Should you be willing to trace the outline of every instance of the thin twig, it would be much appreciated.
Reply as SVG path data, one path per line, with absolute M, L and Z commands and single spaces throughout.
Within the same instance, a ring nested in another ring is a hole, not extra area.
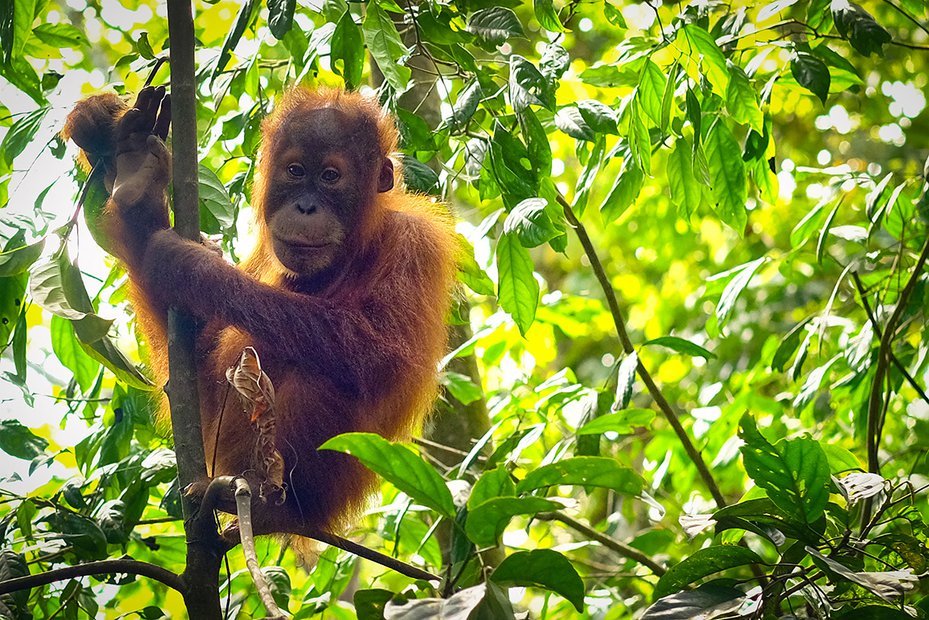
M 654 560 L 640 551 L 626 544 L 592 528 L 560 512 L 539 513 L 536 518 L 543 521 L 557 521 L 567 526 L 588 538 L 595 540 L 605 547 L 614 551 L 627 558 L 635 561 L 647 567 L 656 575 L 660 577 L 666 573 L 666 569 Z
M 929 255 L 929 235 L 927 235 L 924 245 L 909 279 L 898 297 L 896 307 L 884 327 L 880 342 L 874 379 L 870 391 L 867 422 L 868 426 L 867 442 L 868 462 L 869 471 L 873 473 L 880 473 L 879 450 L 883 420 L 882 412 L 883 408 L 883 384 L 890 361 L 890 353 L 897 327 L 907 306 L 908 301 L 920 278 Z
M 274 599 L 269 586 L 262 572 L 257 556 L 252 528 L 251 505 L 252 492 L 248 483 L 244 478 L 238 477 L 235 480 L 235 493 L 238 521 L 238 530 L 247 566 L 260 598 L 268 613 L 268 618 L 281 619 L 286 617 L 285 612 L 278 607 Z
M 91 562 L 52 570 L 31 575 L 0 581 L 0 595 L 33 588 L 77 577 L 112 574 L 132 574 L 151 578 L 174 590 L 184 592 L 184 585 L 179 575 L 157 565 L 128 558 L 120 558 Z
M 929 28 L 924 24 L 911 15 L 901 7 L 895 3 L 891 0 L 884 0 L 885 3 L 889 5 L 903 16 L 914 24 L 925 33 L 929 36 Z
M 381 553 L 350 540 L 327 532 L 313 531 L 308 537 L 343 550 L 391 569 L 410 578 L 428 581 L 441 581 L 439 577 L 419 568 Z
M 697 469 L 700 476 L 713 498 L 718 508 L 724 508 L 727 503 L 718 486 L 701 455 L 681 423 L 678 414 L 667 400 L 640 359 L 636 370 L 657 405 L 662 412 Z M 569 224 L 573 227 L 590 262 L 595 275 L 603 291 L 625 354 L 632 354 L 635 350 L 627 331 L 626 324 L 615 293 L 586 229 L 577 217 L 569 203 L 560 195 L 556 198 L 563 209 Z
M 866 297 L 866 292 L 857 272 L 852 271 L 852 277 L 866 313 L 871 324 L 878 338 L 881 338 L 883 332 Z M 896 355 L 891 351 L 891 361 L 909 384 L 917 393 L 923 401 L 929 404 L 929 397 L 920 385 L 916 381 Z

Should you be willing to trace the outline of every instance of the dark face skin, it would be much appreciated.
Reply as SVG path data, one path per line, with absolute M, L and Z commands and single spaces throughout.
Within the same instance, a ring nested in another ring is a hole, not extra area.
M 341 111 L 329 107 L 302 113 L 298 119 L 282 126 L 273 140 L 267 170 L 266 218 L 275 254 L 283 266 L 299 275 L 314 276 L 343 263 L 352 244 L 352 240 L 377 192 L 384 192 L 393 188 L 393 166 L 389 159 L 377 153 L 375 136 Z

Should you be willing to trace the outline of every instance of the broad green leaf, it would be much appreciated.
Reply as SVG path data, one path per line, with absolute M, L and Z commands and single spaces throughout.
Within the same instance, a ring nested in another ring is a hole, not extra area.
M 523 246 L 529 248 L 536 247 L 563 233 L 565 229 L 557 227 L 546 212 L 547 202 L 544 198 L 529 198 L 518 203 L 510 212 L 504 221 L 503 228 L 505 235 L 516 235 Z
M 621 69 L 615 65 L 611 64 L 603 64 L 597 63 L 581 72 L 580 77 L 581 81 L 592 86 L 601 87 L 610 87 L 627 86 L 634 87 L 638 85 L 640 77 L 640 72 L 626 69 Z
M 576 140 L 595 141 L 597 137 L 597 133 L 588 125 L 586 120 L 576 106 L 566 106 L 559 109 L 555 117 L 555 125 L 562 131 Z
M 495 294 L 494 284 L 484 270 L 478 264 L 474 257 L 474 249 L 464 236 L 459 234 L 457 236 L 459 248 L 457 255 L 457 262 L 459 279 L 476 293 L 480 295 L 486 295 L 490 296 Z
M 646 341 L 643 346 L 655 345 L 668 348 L 674 351 L 693 357 L 701 357 L 705 359 L 715 359 L 716 355 L 699 345 L 683 338 L 671 336 L 665 336 Z
M 35 20 L 35 11 L 38 0 L 14 0 L 13 15 L 12 14 L 13 28 L 13 33 L 11 57 L 21 57 L 24 47 L 32 32 L 32 26 Z
M 676 61 L 669 74 L 664 91 L 662 95 L 661 112 L 659 126 L 659 130 L 664 134 L 668 129 L 674 110 L 673 104 L 675 91 L 677 83 L 677 77 L 680 67 Z
M 46 440 L 33 434 L 29 429 L 18 421 L 10 419 L 0 422 L 0 450 L 12 456 L 26 460 L 30 460 L 42 454 L 48 445 Z
M 19 117 L 9 129 L 0 144 L 0 154 L 7 163 L 11 165 L 16 157 L 33 141 L 49 108 L 43 107 Z
M 842 37 L 848 40 L 854 49 L 866 57 L 875 51 L 881 57 L 883 54 L 883 46 L 892 40 L 891 34 L 876 22 L 874 18 L 861 7 L 846 0 L 832 0 L 831 9 L 836 28 Z
M 628 129 L 627 137 L 633 160 L 646 176 L 651 174 L 651 165 L 652 147 L 650 133 L 644 120 L 642 110 L 637 98 L 627 107 Z
M 659 67 L 648 58 L 643 66 L 639 84 L 636 92 L 636 96 L 645 115 L 653 122 L 655 127 L 662 127 L 662 105 L 667 83 L 665 75 Z
M 112 319 L 105 319 L 95 314 L 86 291 L 83 286 L 79 269 L 69 260 L 66 253 L 62 252 L 59 257 L 34 266 L 31 271 L 29 286 L 30 297 L 38 304 L 51 313 L 76 322 L 75 328 L 83 342 L 92 342 L 104 336 L 112 323 Z
M 791 62 L 791 73 L 798 83 L 819 98 L 824 105 L 828 96 L 831 78 L 828 67 L 821 59 L 807 52 L 798 52 Z
M 450 371 L 445 371 L 440 378 L 440 382 L 456 400 L 465 405 L 469 404 L 481 399 L 483 395 L 481 388 L 472 381 L 468 376 Z
M 805 327 L 810 321 L 812 317 L 807 317 L 799 323 L 784 337 L 776 350 L 771 363 L 771 369 L 782 372 L 786 364 L 796 351 L 800 342 L 800 338 L 805 332 Z
M 552 159 L 551 146 L 544 128 L 536 115 L 530 107 L 526 107 L 518 113 L 519 124 L 527 149 L 531 166 L 542 177 L 548 176 L 551 171 Z
M 498 275 L 498 300 L 501 306 L 513 319 L 523 337 L 533 322 L 538 304 L 540 291 L 539 285 L 534 276 L 534 265 L 528 252 L 514 235 L 504 235 L 498 240 L 496 252 Z
M 576 434 L 581 435 L 587 435 L 602 434 L 608 432 L 615 432 L 619 434 L 633 434 L 637 428 L 647 428 L 655 418 L 655 411 L 648 409 L 633 408 L 621 410 L 615 413 L 606 414 L 595 418 L 576 430 Z
M 707 576 L 736 567 L 752 564 L 763 564 L 761 558 L 754 552 L 747 548 L 733 545 L 715 545 L 703 549 L 699 549 L 679 563 L 671 567 L 666 574 L 659 579 L 654 591 L 654 597 L 659 598 L 681 591 L 687 586 Z
M 26 275 L 20 274 L 15 276 L 0 277 L 0 349 L 6 346 L 16 324 L 18 318 L 22 311 L 27 281 Z
M 107 335 L 89 343 L 80 340 L 79 343 L 86 353 L 107 367 L 116 377 L 120 381 L 132 387 L 142 390 L 151 390 L 153 386 L 152 382 L 129 360 Z M 80 337 L 79 322 L 73 322 L 75 329 Z
M 551 43 L 546 45 L 539 62 L 539 67 L 540 71 L 548 80 L 553 81 L 560 79 L 567 69 L 570 63 L 570 57 L 568 52 L 560 45 L 556 43 Z
M 550 81 L 528 60 L 514 53 L 510 58 L 509 94 L 511 106 L 518 113 L 531 105 L 543 106 L 549 109 L 554 109 L 555 103 L 554 89 Z
M 758 430 L 753 419 L 747 413 L 740 421 L 739 437 L 746 443 L 740 449 L 746 471 L 758 486 L 764 489 L 778 508 L 810 525 L 822 516 L 828 499 L 831 480 L 828 460 L 819 443 L 808 437 L 781 440 L 774 445 L 770 444 Z
M 405 91 L 411 76 L 411 69 L 401 64 L 409 53 L 400 36 L 394 23 L 386 12 L 375 2 L 369 2 L 366 6 L 366 10 L 362 28 L 365 42 L 373 58 L 390 86 L 399 92 Z
M 622 494 L 636 495 L 642 491 L 645 483 L 640 476 L 631 469 L 622 466 L 613 458 L 590 456 L 581 456 L 565 459 L 532 470 L 516 487 L 517 494 L 522 494 L 539 489 L 560 485 L 575 485 L 608 488 Z
M 507 585 L 538 587 L 557 593 L 569 601 L 579 612 L 583 612 L 585 591 L 583 581 L 573 566 L 561 553 L 548 549 L 538 549 L 529 551 L 521 551 L 514 553 L 503 560 L 492 573 L 490 579 L 496 583 Z
M 235 210 L 225 187 L 213 171 L 201 163 L 198 167 L 199 179 L 199 197 L 204 207 L 223 229 L 233 228 L 235 224 Z
M 668 182 L 672 202 L 678 207 L 681 217 L 688 219 L 699 208 L 702 195 L 702 189 L 694 174 L 693 167 L 693 151 L 685 138 L 680 137 L 676 140 L 674 149 L 668 154 L 667 167 Z
M 508 470 L 505 466 L 501 465 L 483 473 L 473 486 L 467 502 L 469 510 L 486 501 L 499 497 L 512 497 L 516 495 L 516 487 Z
M 28 270 L 40 256 L 46 240 L 42 238 L 30 244 L 25 244 L 25 231 L 20 229 L 8 240 L 0 254 L 0 277 L 7 277 L 17 275 Z
M 524 37 L 525 33 L 517 16 L 511 9 L 499 6 L 479 10 L 472 14 L 467 25 L 467 30 L 490 44 L 499 45 L 511 37 Z
M 605 1 L 603 5 L 604 14 L 610 24 L 623 29 L 627 29 L 628 26 L 620 10 L 608 1 Z
M 538 174 L 533 164 L 529 150 L 523 143 L 499 124 L 495 128 L 489 151 L 489 162 L 495 179 L 499 186 L 504 198 L 504 203 L 509 209 L 523 199 L 537 196 L 539 185 Z
M 335 73 L 342 76 L 348 89 L 355 89 L 361 84 L 366 55 L 361 32 L 353 18 L 349 8 L 342 16 L 337 23 L 331 39 L 331 65 Z
M 594 131 L 599 133 L 614 134 L 618 134 L 617 125 L 618 119 L 615 111 L 605 104 L 599 101 L 591 99 L 585 99 L 577 102 L 577 106 L 580 113 L 587 125 Z
M 640 620 L 688 620 L 707 619 L 725 616 L 729 612 L 734 613 L 746 600 L 744 593 L 737 588 L 714 585 L 700 587 L 691 591 L 685 591 L 660 598 L 644 612 Z
M 747 195 L 745 169 L 739 145 L 732 133 L 722 119 L 718 119 L 710 129 L 705 139 L 704 146 L 717 210 L 720 220 L 729 225 L 741 236 L 744 232 L 747 221 L 747 212 L 746 207 Z
M 454 519 L 455 509 L 451 494 L 442 478 L 434 468 L 413 451 L 404 445 L 392 443 L 377 434 L 352 432 L 339 435 L 328 440 L 320 446 L 319 450 L 334 450 L 355 456 L 367 467 L 390 482 L 396 487 L 416 501 L 435 510 L 444 516 Z
M 547 30 L 553 32 L 563 32 L 564 28 L 561 23 L 554 5 L 553 0 L 533 0 L 534 14 L 540 25 Z
M 464 129 L 476 111 L 483 95 L 480 83 L 475 79 L 465 88 L 459 93 L 458 98 L 452 110 L 452 114 L 448 121 L 449 126 L 455 131 L 460 131 Z
M 692 56 L 696 56 L 700 61 L 703 72 L 713 87 L 714 92 L 722 96 L 727 92 L 729 76 L 725 57 L 710 33 L 696 24 L 688 24 L 679 31 L 683 34 Z
M 630 165 L 625 165 L 617 177 L 613 187 L 600 207 L 604 222 L 613 222 L 635 203 L 643 186 L 645 177 L 641 170 L 633 162 L 626 160 Z
M 267 0 L 269 12 L 268 22 L 269 28 L 275 38 L 282 39 L 290 30 L 293 24 L 293 20 L 296 4 L 296 0 Z
M 513 517 L 519 515 L 535 515 L 541 512 L 548 512 L 560 509 L 563 504 L 538 497 L 497 497 L 484 502 L 469 510 L 465 527 L 468 538 L 479 546 L 491 546 L 495 544 Z
M 61 22 L 63 23 L 46 23 L 40 24 L 32 31 L 39 40 L 48 45 L 55 48 L 80 48 L 89 44 L 86 35 L 73 25 Z
M 427 194 L 438 194 L 440 181 L 439 177 L 434 170 L 414 157 L 407 155 L 401 157 L 404 180 L 407 186 L 413 190 Z
M 93 385 L 100 368 L 100 363 L 86 353 L 78 341 L 71 322 L 58 316 L 53 316 L 50 325 L 52 347 L 55 354 L 63 365 L 71 371 L 82 393 L 87 394 Z
M 730 78 L 726 93 L 726 106 L 733 119 L 742 124 L 746 124 L 761 134 L 764 129 L 764 116 L 760 108 L 757 94 L 748 77 L 742 69 L 737 65 L 729 62 L 729 74 Z

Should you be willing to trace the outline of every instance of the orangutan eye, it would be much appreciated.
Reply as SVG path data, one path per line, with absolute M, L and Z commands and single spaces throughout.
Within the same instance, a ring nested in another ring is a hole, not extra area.
M 328 183 L 333 183 L 339 180 L 341 174 L 335 169 L 330 167 L 325 169 L 320 176 L 321 180 Z
M 287 172 L 292 176 L 298 178 L 305 176 L 305 170 L 303 166 L 297 163 L 293 163 L 287 166 Z

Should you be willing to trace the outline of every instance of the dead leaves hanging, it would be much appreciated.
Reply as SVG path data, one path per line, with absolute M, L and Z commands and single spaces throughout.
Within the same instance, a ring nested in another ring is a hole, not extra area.
M 257 434 L 253 464 L 259 480 L 259 498 L 265 502 L 269 494 L 275 496 L 276 505 L 282 504 L 285 498 L 285 491 L 283 479 L 284 465 L 282 457 L 275 445 L 275 396 L 274 387 L 269 377 L 262 371 L 258 354 L 251 346 L 244 348 L 238 362 L 226 371 L 226 378 L 238 394 L 243 411 L 255 427 Z

